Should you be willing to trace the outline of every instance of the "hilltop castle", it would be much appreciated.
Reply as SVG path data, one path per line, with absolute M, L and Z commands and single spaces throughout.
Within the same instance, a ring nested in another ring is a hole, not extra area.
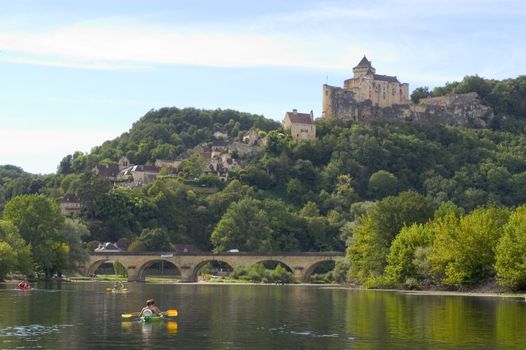
M 343 88 L 323 84 L 322 117 L 327 118 L 335 118 L 363 123 L 383 121 L 396 122 L 412 122 L 424 124 L 445 124 L 472 127 L 488 127 L 495 118 L 492 108 L 484 104 L 476 93 L 469 93 L 428 98 L 421 99 L 417 105 L 409 102 L 409 85 L 405 83 L 400 83 L 396 76 L 379 75 L 368 59 L 364 56 L 360 62 L 353 69 L 354 77 L 344 81 Z
M 409 85 L 406 83 L 400 83 L 396 76 L 392 76 L 376 74 L 376 70 L 368 59 L 364 56 L 360 62 L 353 69 L 354 78 L 345 80 L 343 88 L 331 86 L 326 84 L 323 85 L 323 95 L 322 116 L 325 117 L 348 115 L 354 116 L 358 112 L 356 108 L 356 104 L 363 101 L 370 100 L 373 106 L 384 108 L 399 104 L 406 104 L 409 100 Z

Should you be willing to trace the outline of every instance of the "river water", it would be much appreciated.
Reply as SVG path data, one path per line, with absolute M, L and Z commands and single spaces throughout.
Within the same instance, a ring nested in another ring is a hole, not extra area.
M 58 284 L 40 284 L 34 289 L 26 292 L 14 290 L 14 284 L 0 284 L 0 349 L 251 349 L 471 349 L 526 349 L 526 304 L 521 298 L 512 298 L 420 295 L 392 292 L 352 290 L 322 286 L 312 286 L 169 284 L 128 284 L 129 293 L 117 294 L 104 291 L 112 284 L 93 282 L 75 282 Z M 177 309 L 180 315 L 159 323 L 143 324 L 137 319 L 122 319 L 121 314 L 140 310 L 147 298 L 155 298 L 161 309 Z

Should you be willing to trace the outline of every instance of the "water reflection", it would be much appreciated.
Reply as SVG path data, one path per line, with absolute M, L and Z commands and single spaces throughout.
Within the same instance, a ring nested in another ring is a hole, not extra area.
M 22 294 L 0 283 L 0 305 L 13 305 L 9 312 L 0 313 L 0 349 L 30 348 L 53 349 L 136 349 L 153 348 L 218 349 L 369 349 L 521 349 L 526 342 L 526 303 L 510 298 L 502 298 L 418 295 L 389 292 L 352 290 L 320 287 L 294 286 L 173 285 L 130 284 L 130 293 L 120 295 L 104 292 L 106 285 L 99 283 L 72 283 L 59 286 L 41 286 L 27 294 Z M 178 308 L 180 316 L 151 324 L 144 324 L 137 319 L 122 319 L 121 314 L 140 308 L 146 299 L 153 296 L 163 309 Z
M 166 328 L 168 333 L 173 335 L 177 334 L 178 330 L 178 326 L 177 322 L 173 321 L 166 321 Z

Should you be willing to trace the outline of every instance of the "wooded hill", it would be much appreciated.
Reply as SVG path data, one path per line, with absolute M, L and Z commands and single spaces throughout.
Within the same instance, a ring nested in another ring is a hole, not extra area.
M 436 209 L 441 213 L 448 207 L 460 217 L 487 205 L 512 209 L 526 203 L 526 137 L 524 132 L 526 85 L 526 77 L 499 82 L 466 76 L 463 82 L 448 84 L 442 89 L 454 91 L 479 90 L 486 85 L 490 87 L 482 97 L 494 107 L 500 122 L 491 129 L 470 129 L 452 126 L 429 126 L 404 123 L 360 124 L 335 120 L 316 120 L 317 139 L 295 143 L 277 122 L 255 115 L 228 110 L 209 110 L 167 108 L 149 111 L 126 133 L 95 148 L 88 154 L 77 152 L 63 158 L 56 174 L 41 177 L 25 173 L 21 169 L 10 166 L 0 167 L 1 181 L 0 205 L 21 194 L 41 194 L 58 202 L 67 193 L 76 193 L 85 207 L 81 219 L 88 224 L 90 233 L 81 238 L 85 241 L 127 241 L 130 250 L 166 250 L 179 243 L 193 244 L 204 250 L 222 251 L 233 248 L 245 251 L 313 251 L 350 249 L 349 259 L 356 267 L 349 275 L 352 280 L 375 285 L 383 275 L 392 241 L 405 226 L 432 221 Z M 112 164 L 125 155 L 133 164 L 152 164 L 157 159 L 173 159 L 199 144 L 214 142 L 214 132 L 223 132 L 230 141 L 240 140 L 249 129 L 258 129 L 266 139 L 266 145 L 261 153 L 243 159 L 243 167 L 230 172 L 231 180 L 225 183 L 208 174 L 190 178 L 180 175 L 160 177 L 146 186 L 130 189 L 114 188 L 111 181 L 93 174 L 91 170 L 96 164 Z M 357 253 L 355 231 L 363 230 L 364 222 L 376 228 L 361 235 L 375 244 L 359 246 L 364 249 Z M 362 272 L 359 262 L 374 245 L 380 243 L 379 255 Z M 426 276 L 425 283 L 445 283 L 443 279 Z M 383 205 L 383 220 L 379 219 L 378 207 Z M 404 283 L 404 278 L 400 277 L 391 283 Z M 493 265 L 486 268 L 495 276 Z

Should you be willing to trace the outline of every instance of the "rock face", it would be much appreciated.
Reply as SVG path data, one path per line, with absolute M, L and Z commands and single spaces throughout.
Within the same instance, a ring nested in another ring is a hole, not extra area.
M 332 94 L 331 105 L 333 116 L 325 116 L 366 123 L 377 121 L 405 121 L 423 124 L 443 124 L 479 128 L 484 128 L 489 126 L 495 117 L 493 111 L 490 107 L 483 104 L 476 93 L 470 93 L 455 95 L 449 95 L 438 97 L 422 99 L 419 104 L 407 104 L 395 105 L 383 108 L 372 105 L 371 101 L 358 102 L 353 98 L 352 93 L 339 89 Z

